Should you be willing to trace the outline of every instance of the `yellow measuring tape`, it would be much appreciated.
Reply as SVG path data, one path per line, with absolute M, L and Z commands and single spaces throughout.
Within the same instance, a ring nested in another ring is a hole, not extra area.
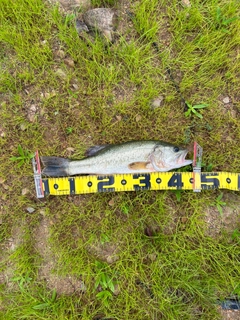
M 218 172 L 202 172 L 198 173 L 192 172 L 153 172 L 155 173 L 135 174 L 119 174 L 103 176 L 98 176 L 94 175 L 84 176 L 51 178 L 41 179 L 43 195 L 64 195 L 83 194 L 101 192 L 116 192 L 127 191 L 150 190 L 189 190 L 198 191 L 208 189 L 228 189 L 238 191 L 240 190 L 240 173 Z

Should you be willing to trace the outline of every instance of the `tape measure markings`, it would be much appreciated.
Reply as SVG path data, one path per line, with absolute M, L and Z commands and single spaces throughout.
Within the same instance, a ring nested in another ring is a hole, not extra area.
M 163 172 L 165 173 L 153 172 L 155 173 L 137 174 L 121 174 L 102 176 L 89 175 L 89 176 L 64 177 L 58 178 L 50 178 L 42 179 L 43 187 L 45 195 L 60 195 L 81 194 L 101 192 L 114 192 L 127 191 L 150 190 L 192 190 L 196 188 L 204 190 L 210 190 L 220 188 L 228 189 L 237 191 L 240 190 L 240 173 L 218 172 L 203 173 L 189 172 Z

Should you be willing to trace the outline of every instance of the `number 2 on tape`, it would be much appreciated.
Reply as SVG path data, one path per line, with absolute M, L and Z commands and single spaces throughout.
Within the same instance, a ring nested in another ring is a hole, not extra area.
M 99 176 L 98 175 L 97 180 L 100 180 L 97 185 L 97 188 L 99 192 L 115 191 L 115 188 L 113 187 L 114 183 L 114 176 Z M 100 181 L 102 180 L 104 180 L 104 181 Z M 112 188 L 110 187 L 111 185 L 112 187 Z M 105 188 L 106 187 L 108 188 Z

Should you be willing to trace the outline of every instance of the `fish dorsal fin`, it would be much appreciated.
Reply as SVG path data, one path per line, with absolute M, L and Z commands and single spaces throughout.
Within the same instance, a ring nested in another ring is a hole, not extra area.
M 131 163 L 128 165 L 129 169 L 134 170 L 144 170 L 146 169 L 151 170 L 153 168 L 151 163 L 149 162 L 134 162 L 132 163 Z
M 100 151 L 104 149 L 109 146 L 111 145 L 109 144 L 105 144 L 107 145 L 99 145 L 93 146 L 86 150 L 88 151 L 85 152 L 85 156 L 88 157 L 95 155 Z

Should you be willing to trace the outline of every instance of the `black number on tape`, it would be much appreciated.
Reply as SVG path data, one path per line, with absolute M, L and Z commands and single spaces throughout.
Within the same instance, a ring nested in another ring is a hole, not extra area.
M 69 181 L 70 189 L 70 194 L 75 194 L 75 180 L 73 178 L 69 178 L 68 181 Z
M 114 176 L 98 176 L 97 180 L 103 180 L 107 179 L 109 180 L 105 181 L 98 182 L 97 187 L 98 191 L 101 192 L 111 191 L 115 191 L 115 188 L 114 187 L 110 188 L 104 188 L 105 186 L 109 186 L 108 187 L 113 185 L 114 183 Z
M 49 187 L 48 179 L 42 179 L 42 182 L 44 186 L 44 195 L 49 195 L 50 194 Z
M 182 180 L 182 176 L 181 173 L 174 173 L 168 182 L 168 186 L 171 187 L 176 187 L 177 189 L 181 189 L 183 186 Z
M 138 179 L 138 183 L 140 184 L 136 184 L 133 185 L 134 189 L 134 190 L 138 191 L 136 190 L 141 190 L 150 189 L 151 188 L 150 175 L 151 174 L 133 174 L 133 179 Z M 145 184 L 143 185 L 139 185 L 141 184 Z
M 214 174 L 214 176 L 212 176 L 208 174 L 201 174 L 201 185 L 202 189 L 214 189 L 219 187 L 220 183 L 218 177 L 217 179 L 218 174 Z

